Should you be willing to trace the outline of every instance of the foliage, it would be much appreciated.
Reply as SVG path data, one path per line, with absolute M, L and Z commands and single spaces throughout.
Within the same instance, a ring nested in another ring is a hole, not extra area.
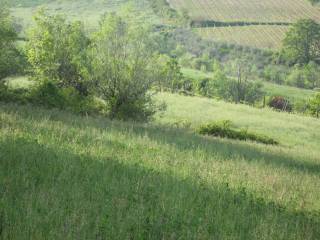
M 153 8 L 154 12 L 162 17 L 171 18 L 171 19 L 178 18 L 178 12 L 170 7 L 169 3 L 165 0 L 150 0 L 151 7 Z
M 286 68 L 285 70 L 282 66 L 268 65 L 265 68 L 263 73 L 262 74 L 263 79 L 267 80 L 268 81 L 273 82 L 277 84 L 281 84 L 285 83 L 286 73 Z
M 93 69 L 95 92 L 106 101 L 111 118 L 146 120 L 150 118 L 156 111 L 155 106 L 151 98 L 151 88 L 156 80 L 156 68 L 154 64 L 156 60 L 149 31 L 147 26 L 137 25 L 133 22 L 127 22 L 124 17 L 116 14 L 110 14 L 104 16 L 101 20 L 99 31 L 96 32 L 91 44 L 90 53 Z
M 262 83 L 257 81 L 247 80 L 250 75 L 251 68 L 249 67 L 247 62 L 240 60 L 234 66 L 235 70 L 237 73 L 237 78 L 235 79 L 231 78 L 227 80 L 222 78 L 223 80 L 220 79 L 217 83 L 218 96 L 222 96 L 225 99 L 237 103 L 247 103 L 252 104 L 261 99 L 264 95 L 263 87 Z
M 12 17 L 11 18 L 9 10 L 6 6 L 5 2 L 2 0 L 0 0 L 0 6 L 1 4 L 0 13 L 0 50 L 1 48 L 0 55 L 0 80 L 10 75 L 20 73 L 22 72 L 23 64 L 24 64 L 23 60 L 23 54 L 17 49 L 16 45 L 16 41 L 18 37 L 14 24 Z
M 27 48 L 27 56 L 28 60 L 31 65 L 31 69 L 34 76 L 38 81 L 51 81 L 61 88 L 74 87 L 81 95 L 86 96 L 88 95 L 88 83 L 87 81 L 89 73 L 88 67 L 87 49 L 89 42 L 81 22 L 68 23 L 64 16 L 57 15 L 53 16 L 47 15 L 43 9 L 34 16 L 35 26 L 30 30 Z
M 57 108 L 63 110 L 67 110 L 76 113 L 90 115 L 99 114 L 103 114 L 104 112 L 105 105 L 101 102 L 97 100 L 92 96 L 82 96 L 76 89 L 72 87 L 64 88 L 60 88 L 54 83 L 50 81 L 43 81 L 38 85 L 33 87 L 30 92 L 26 94 L 25 98 L 25 102 L 29 102 L 36 105 L 44 106 L 48 108 Z
M 319 86 L 320 86 L 320 78 L 319 73 L 320 69 L 318 65 L 313 62 L 311 62 L 306 65 L 302 66 L 300 66 L 296 65 L 292 70 L 290 74 L 287 76 L 286 83 L 289 85 L 295 86 L 301 88 L 313 89 Z
M 28 93 L 26 89 L 10 89 L 4 82 L 0 82 L 0 101 L 3 102 L 7 102 L 26 103 L 27 101 Z
M 291 112 L 293 108 L 289 100 L 288 100 L 281 96 L 274 96 L 269 100 L 268 105 L 269 107 L 282 111 L 286 111 Z
M 320 1 L 320 0 L 307 0 L 310 2 L 314 5 L 315 4 L 319 3 Z
M 320 24 L 313 20 L 309 19 L 303 19 L 295 23 L 288 32 L 283 42 L 283 53 L 289 62 L 292 63 L 307 64 L 311 61 L 315 61 L 319 60 L 320 56 Z
M 164 69 L 163 68 L 164 74 L 164 84 L 166 88 L 171 90 L 173 92 L 177 91 L 182 88 L 181 84 L 183 77 L 182 72 L 181 74 L 181 69 L 177 60 L 175 57 L 170 57 L 170 58 L 167 62 Z
M 66 100 L 60 89 L 53 82 L 49 81 L 44 81 L 31 91 L 31 101 L 36 104 L 48 107 L 49 108 L 55 108 L 64 109 L 66 104 Z
M 215 122 L 208 124 L 203 125 L 199 127 L 198 132 L 203 135 L 208 135 L 218 137 L 233 139 L 245 141 L 247 140 L 254 141 L 261 143 L 274 145 L 278 145 L 279 143 L 275 140 L 266 136 L 261 135 L 254 133 L 249 132 L 245 129 L 238 130 L 233 128 L 232 126 L 232 122 L 228 120 L 224 120 L 226 121 L 219 122 Z
M 320 115 L 320 93 L 318 93 L 313 97 L 315 98 L 310 99 L 308 106 L 308 109 L 312 115 L 317 117 L 318 119 Z

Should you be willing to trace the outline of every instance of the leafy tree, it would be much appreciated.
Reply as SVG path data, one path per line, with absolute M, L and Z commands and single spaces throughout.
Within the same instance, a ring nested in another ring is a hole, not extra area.
M 226 75 L 223 68 L 222 67 L 216 60 L 213 65 L 213 75 L 212 82 L 211 80 L 208 84 L 209 91 L 212 93 L 210 94 L 221 97 L 225 99 L 228 99 L 228 94 L 227 87 L 228 89 L 229 80 Z
M 124 20 L 125 18 L 114 13 L 104 16 L 101 21 L 99 30 L 94 35 L 90 50 L 92 61 L 95 88 L 97 92 L 107 103 L 111 118 L 145 120 L 152 116 L 155 111 L 154 104 L 151 98 L 151 94 L 150 90 L 156 79 L 154 62 L 156 60 L 148 26 L 138 25 L 132 21 L 128 22 Z
M 281 66 L 269 65 L 264 68 L 264 73 L 263 71 L 262 76 L 265 80 L 273 82 L 281 85 L 282 84 L 284 83 L 286 75 L 286 70 Z
M 0 0 L 0 6 L 1 4 L 0 13 L 0 69 L 0 80 L 11 74 L 15 74 L 20 69 L 21 65 L 20 59 L 21 55 L 19 51 L 18 51 L 16 47 L 17 33 L 14 27 L 13 21 L 10 15 L 9 9 L 6 6 L 5 2 Z
M 308 108 L 312 115 L 317 117 L 318 118 L 319 118 L 320 112 L 320 93 L 317 93 L 314 98 L 313 98 L 309 101 Z
M 260 82 L 250 81 L 248 79 L 251 73 L 252 68 L 249 65 L 246 59 L 238 59 L 233 67 L 236 72 L 237 77 L 234 79 L 229 79 L 225 85 L 225 96 L 224 98 L 230 101 L 237 103 L 248 103 L 252 104 L 263 97 L 264 93 L 262 89 L 263 85 Z
M 312 3 L 310 4 L 314 4 L 312 5 L 319 3 L 320 1 L 320 0 L 310 0 L 308 1 Z
M 310 88 L 315 89 L 313 88 L 320 87 L 320 69 L 318 65 L 314 62 L 310 62 L 309 64 L 304 67 L 304 74 Z
M 226 85 L 228 81 L 227 77 L 222 67 L 219 63 L 218 61 L 214 61 L 212 69 L 213 69 L 213 73 L 211 78 L 204 78 L 199 81 L 198 80 L 198 84 L 197 88 L 199 93 L 203 96 L 210 97 L 215 97 L 213 96 L 225 98 L 226 89 Z
M 287 77 L 286 81 L 288 85 L 295 86 L 301 88 L 306 88 L 307 84 L 304 73 L 303 68 L 300 67 L 296 65 L 292 70 L 290 74 Z
M 313 62 L 310 62 L 309 64 L 302 66 L 300 66 L 296 65 L 288 76 L 286 80 L 288 85 L 297 86 L 295 87 L 303 88 L 307 88 L 312 89 L 318 87 L 320 84 L 319 68 L 318 65 Z
M 44 10 L 40 10 L 34 17 L 35 25 L 31 30 L 29 34 L 29 41 L 27 47 L 27 58 L 32 67 L 32 71 L 36 79 L 40 81 L 47 80 L 54 82 L 57 86 L 65 88 L 68 87 L 74 87 L 81 95 L 88 96 L 88 84 L 86 80 L 89 76 L 87 50 L 89 42 L 84 30 L 83 24 L 80 22 L 68 23 L 64 17 L 60 15 L 52 16 L 46 15 Z
M 181 72 L 181 69 L 177 60 L 175 57 L 170 57 L 170 59 L 168 60 L 164 69 L 164 77 L 165 75 L 164 82 L 165 86 L 173 92 L 179 91 L 178 90 L 182 87 L 180 86 L 183 79 L 183 76 Z
M 291 63 L 307 64 L 311 61 L 315 61 L 320 59 L 320 25 L 313 20 L 309 19 L 303 19 L 294 24 L 288 32 L 284 40 L 283 45 L 283 52 L 286 59 Z

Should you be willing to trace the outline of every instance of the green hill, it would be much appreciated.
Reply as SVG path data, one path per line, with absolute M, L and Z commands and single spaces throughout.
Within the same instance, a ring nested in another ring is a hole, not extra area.
M 319 239 L 320 180 L 319 133 L 320 121 L 311 118 L 213 101 L 209 99 L 166 94 L 160 94 L 156 98 L 167 101 L 168 111 L 150 124 L 140 124 L 112 121 L 98 117 L 83 117 L 56 110 L 45 110 L 40 108 L 10 104 L 0 104 L 0 237 L 6 239 L 234 239 Z M 280 141 L 280 146 L 269 146 L 248 142 L 241 142 L 200 136 L 194 133 L 193 127 L 216 119 L 231 119 L 238 125 L 274 137 Z M 191 129 L 176 128 L 176 122 L 191 122 Z
M 156 22 L 160 22 L 160 19 L 153 13 L 148 0 L 131 0 L 133 1 L 125 0 L 76 0 L 78 1 L 70 0 L 41 0 L 37 1 L 29 0 L 24 1 L 18 0 L 12 3 L 11 11 L 13 15 L 18 21 L 18 23 L 22 25 L 23 31 L 31 27 L 33 14 L 41 7 L 45 8 L 49 14 L 63 14 L 72 20 L 80 20 L 85 23 L 86 27 L 90 30 L 97 26 L 102 15 L 108 12 L 118 11 L 126 5 L 130 4 L 135 12 L 143 13 L 145 18 L 144 21 Z

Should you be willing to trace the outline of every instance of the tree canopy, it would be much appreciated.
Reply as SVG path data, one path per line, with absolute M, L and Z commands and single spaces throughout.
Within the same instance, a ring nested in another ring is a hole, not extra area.
M 69 23 L 62 15 L 51 16 L 47 15 L 42 9 L 34 16 L 35 25 L 29 33 L 29 41 L 27 47 L 27 54 L 28 60 L 32 67 L 32 71 L 35 77 L 39 80 L 49 80 L 54 82 L 61 87 L 74 87 L 80 94 L 87 95 L 87 90 L 86 81 L 88 74 L 87 48 L 89 44 L 89 40 L 85 33 L 83 25 L 81 22 L 77 22 Z
M 284 40 L 283 45 L 283 52 L 285 57 L 290 63 L 295 64 L 295 63 L 302 64 L 306 64 L 312 61 L 320 61 L 320 24 L 319 24 L 313 20 L 309 19 L 303 19 L 295 23 L 288 32 Z
M 19 55 L 19 54 L 16 48 L 17 33 L 14 27 L 13 20 L 10 15 L 9 7 L 7 9 L 5 2 L 0 0 L 0 6 L 1 4 L 0 13 L 0 50 L 1 48 L 0 55 L 0 79 L 4 78 L 9 75 L 15 72 L 15 68 L 17 68 L 16 59 Z

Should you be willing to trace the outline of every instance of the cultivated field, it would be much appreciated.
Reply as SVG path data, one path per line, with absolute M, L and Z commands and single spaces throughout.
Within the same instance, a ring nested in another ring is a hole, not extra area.
M 273 26 L 262 25 L 258 26 L 244 26 L 222 27 L 216 27 L 198 28 L 194 30 L 205 39 L 212 40 L 216 42 L 222 42 L 263 49 L 280 49 L 282 44 L 281 43 L 284 38 L 286 33 L 288 29 L 288 26 Z
M 227 0 L 229 1 L 221 0 L 169 0 L 172 7 L 182 10 L 186 9 L 192 19 L 197 20 L 211 20 L 225 22 L 233 22 L 237 21 L 250 22 L 287 22 L 292 23 L 302 18 L 311 18 L 320 21 L 320 10 L 316 7 L 312 6 L 307 0 L 267 0 L 263 1 L 257 0 Z
M 0 106 L 0 202 L 1 238 L 6 239 L 199 239 L 296 239 L 311 240 L 320 238 L 320 183 L 319 134 L 320 122 L 316 119 L 219 102 L 208 99 L 167 94 L 161 94 L 156 97 L 167 102 L 168 111 L 148 125 L 113 121 L 98 117 L 82 117 L 59 111 L 9 104 Z M 280 146 L 266 146 L 254 143 L 233 141 L 199 136 L 191 129 L 176 129 L 177 123 L 190 121 L 192 129 L 204 123 L 220 119 L 231 119 L 238 126 L 266 134 L 280 141 Z
M 192 20 L 196 21 L 200 21 L 202 26 L 209 24 L 207 27 L 197 29 L 198 33 L 205 38 L 218 42 L 224 42 L 264 49 L 280 49 L 282 41 L 289 27 L 283 24 L 293 23 L 302 18 L 310 18 L 320 22 L 320 9 L 312 5 L 306 0 L 268 0 L 264 1 L 256 0 L 227 0 L 169 0 L 170 3 L 173 8 L 187 11 Z M 215 27 L 211 21 L 216 21 L 225 24 L 237 22 L 245 26 L 233 26 Z M 247 25 L 251 23 L 260 24 L 272 24 L 270 25 Z

